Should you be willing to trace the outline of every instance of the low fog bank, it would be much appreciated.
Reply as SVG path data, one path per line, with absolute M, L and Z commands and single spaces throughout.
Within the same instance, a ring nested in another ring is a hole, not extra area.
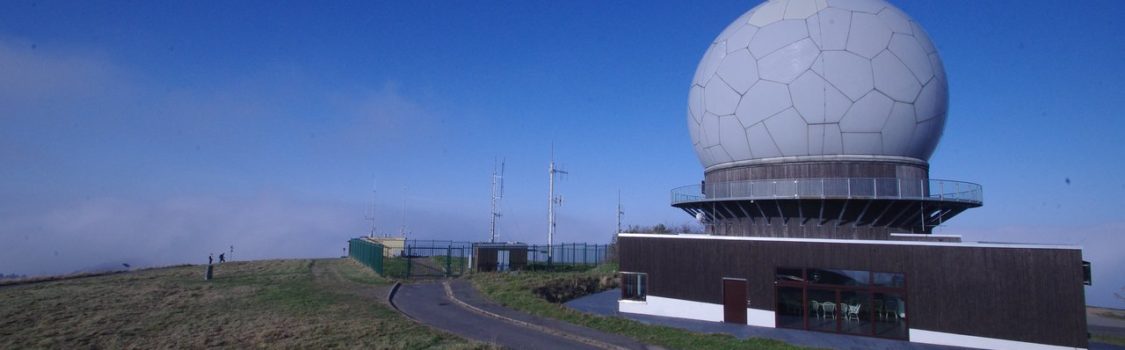
M 105 271 L 185 264 L 204 264 L 211 253 L 218 262 L 219 254 L 226 253 L 228 259 L 242 260 L 339 257 L 344 254 L 347 240 L 370 233 L 370 221 L 365 220 L 365 209 L 369 210 L 370 203 L 317 199 L 290 192 L 262 192 L 250 195 L 197 195 L 148 200 L 108 197 L 32 202 L 0 204 L 0 269 L 0 273 L 33 276 Z M 406 230 L 411 239 L 481 241 L 488 239 L 488 208 L 480 208 L 480 212 L 446 205 L 439 200 L 417 200 L 418 204 L 407 207 Z M 499 240 L 545 243 L 545 218 L 539 218 L 539 211 L 546 212 L 545 208 L 520 208 L 518 216 L 504 216 L 498 224 Z M 556 242 L 609 243 L 613 229 L 600 223 L 564 214 L 560 216 Z M 398 235 L 402 227 L 402 206 L 380 206 L 378 232 Z
M 217 263 L 220 252 L 239 260 L 286 258 L 317 258 L 341 256 L 349 238 L 366 234 L 369 223 L 364 221 L 363 204 L 302 198 L 291 194 L 263 193 L 250 196 L 186 196 L 157 200 L 143 200 L 112 198 L 95 198 L 0 209 L 0 274 L 46 275 L 123 269 L 127 263 L 131 268 L 206 263 L 209 254 L 213 254 Z M 451 231 L 441 222 L 421 222 L 409 228 L 415 231 Z

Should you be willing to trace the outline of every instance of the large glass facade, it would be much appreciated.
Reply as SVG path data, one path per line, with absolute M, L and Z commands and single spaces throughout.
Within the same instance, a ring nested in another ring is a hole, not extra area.
M 900 273 L 874 272 L 870 271 L 814 268 L 777 268 L 775 283 L 777 298 L 777 327 L 903 339 L 907 339 L 906 286 L 906 277 Z

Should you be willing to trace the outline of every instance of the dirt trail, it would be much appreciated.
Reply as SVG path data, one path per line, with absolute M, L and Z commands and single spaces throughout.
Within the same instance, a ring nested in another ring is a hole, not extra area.
M 313 276 L 315 283 L 329 290 L 340 291 L 374 300 L 387 305 L 386 297 L 391 287 L 390 285 L 382 285 L 361 283 L 344 276 L 339 268 L 332 265 L 355 263 L 351 261 L 311 260 L 309 264 L 310 271 Z

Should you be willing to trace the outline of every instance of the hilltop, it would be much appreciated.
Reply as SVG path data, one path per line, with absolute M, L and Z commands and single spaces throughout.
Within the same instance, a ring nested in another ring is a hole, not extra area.
M 485 345 L 469 342 L 415 323 L 392 310 L 383 300 L 391 282 L 349 259 L 324 259 L 320 260 L 278 260 L 228 263 L 216 266 L 213 281 L 203 281 L 204 265 L 183 266 L 0 287 L 0 348 L 48 347 L 53 348 L 155 348 L 248 347 L 293 348 L 354 347 L 373 348 L 479 348 Z

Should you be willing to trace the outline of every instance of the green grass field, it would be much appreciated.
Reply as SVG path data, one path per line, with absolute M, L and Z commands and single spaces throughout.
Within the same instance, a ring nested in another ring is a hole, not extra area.
M 647 344 L 657 345 L 673 349 L 802 349 L 780 341 L 764 339 L 741 340 L 730 335 L 701 334 L 670 327 L 647 325 L 631 320 L 615 317 L 606 317 L 580 312 L 558 304 L 549 302 L 532 292 L 550 284 L 566 284 L 578 280 L 613 278 L 616 269 L 599 267 L 589 271 L 560 273 L 537 272 L 505 273 L 485 273 L 471 275 L 472 281 L 486 296 L 503 305 L 539 316 L 553 318 L 607 332 L 628 336 Z
M 415 323 L 392 310 L 383 301 L 391 283 L 350 259 L 284 260 L 228 263 L 216 266 L 213 281 L 203 281 L 204 266 L 186 266 L 0 287 L 0 348 L 191 348 L 214 347 L 318 348 L 337 347 L 360 348 L 484 348 L 488 345 L 469 342 Z

